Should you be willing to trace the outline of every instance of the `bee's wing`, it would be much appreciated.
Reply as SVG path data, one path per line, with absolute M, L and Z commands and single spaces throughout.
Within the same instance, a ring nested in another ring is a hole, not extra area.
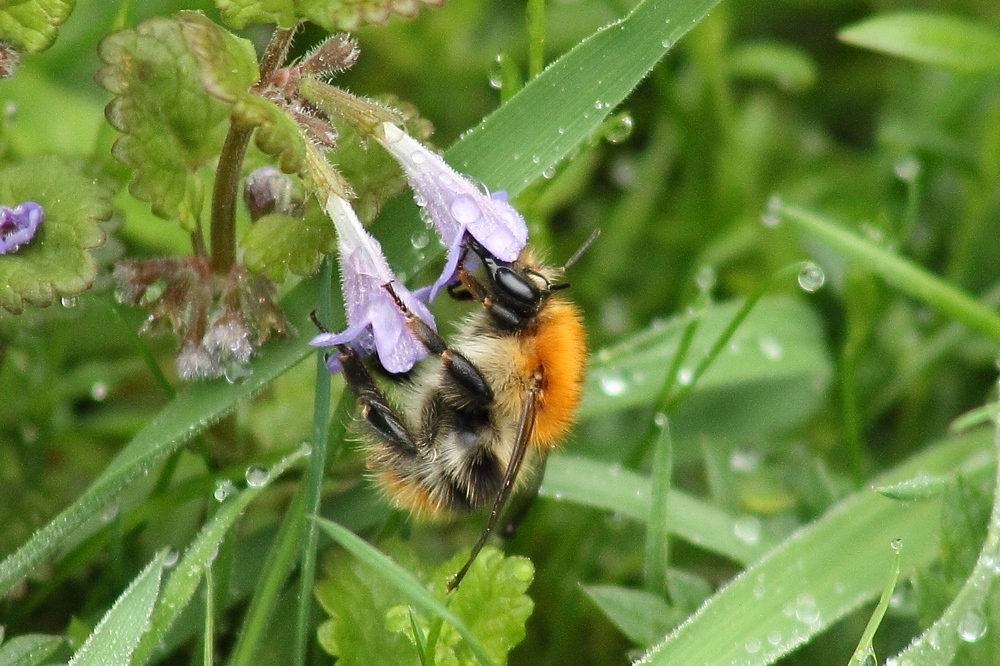
M 504 475 L 487 524 L 479 539 L 473 548 L 469 558 L 462 568 L 449 582 L 447 591 L 450 592 L 457 588 L 495 528 L 514 486 L 530 440 L 535 420 L 537 398 L 541 384 L 541 375 L 539 370 L 532 377 L 531 385 L 526 392 L 519 420 L 518 428 L 511 457 Z

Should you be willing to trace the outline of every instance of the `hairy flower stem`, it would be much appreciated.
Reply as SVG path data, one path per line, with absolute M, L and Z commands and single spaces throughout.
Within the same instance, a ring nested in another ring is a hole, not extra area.
M 235 261 L 235 212 L 243 161 L 253 129 L 231 125 L 227 134 L 218 162 L 212 197 L 210 238 L 211 244 L 211 267 L 215 274 L 227 274 Z M 286 57 L 295 31 L 294 27 L 290 29 L 278 29 L 274 32 L 262 58 L 260 66 L 260 81 L 264 82 L 269 79 L 277 67 L 281 65 Z

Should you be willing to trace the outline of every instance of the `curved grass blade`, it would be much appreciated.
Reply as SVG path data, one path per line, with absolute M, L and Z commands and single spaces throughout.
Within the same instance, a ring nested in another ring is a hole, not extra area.
M 225 535 L 250 503 L 275 479 L 306 455 L 306 449 L 302 448 L 287 456 L 268 471 L 266 480 L 263 484 L 249 487 L 238 494 L 229 498 L 202 529 L 180 561 L 167 582 L 149 622 L 149 629 L 136 650 L 132 663 L 137 665 L 145 663 L 164 639 L 183 609 L 187 606 L 194 595 L 203 575 L 211 564 Z
M 484 648 L 461 620 L 431 594 L 418 579 L 387 556 L 344 527 L 334 522 L 317 517 L 315 523 L 333 539 L 356 557 L 374 569 L 397 587 L 402 592 L 410 598 L 413 604 L 432 614 L 439 616 L 454 627 L 475 653 L 481 664 L 492 664 Z
M 872 489 L 864 489 L 840 502 L 821 518 L 799 530 L 713 596 L 700 610 L 637 663 L 649 664 L 740 664 L 744 666 L 760 666 L 774 662 L 877 594 L 884 584 L 887 545 L 899 538 L 903 544 L 901 571 L 905 575 L 938 557 L 941 499 L 904 504 L 885 498 Z M 981 465 L 992 463 L 981 455 L 990 447 L 990 434 L 980 431 L 936 445 L 906 462 L 876 481 L 880 485 L 891 485 L 923 471 L 928 474 L 946 474 L 977 455 Z
M 875 654 L 873 644 L 874 635 L 882 621 L 888 608 L 892 594 L 899 576 L 901 556 L 900 552 L 901 544 L 893 541 L 892 547 L 894 551 L 893 561 L 878 603 L 872 614 L 848 666 L 867 666 L 875 660 Z
M 157 597 L 166 554 L 165 550 L 158 553 L 143 572 L 139 574 L 97 625 L 94 630 L 70 661 L 68 666 L 106 666 L 112 664 L 127 664 L 141 637 L 145 631 Z

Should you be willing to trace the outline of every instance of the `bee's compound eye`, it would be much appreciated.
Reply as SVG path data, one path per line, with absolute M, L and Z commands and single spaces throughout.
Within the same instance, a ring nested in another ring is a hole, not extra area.
M 534 307 L 540 299 L 540 292 L 530 281 L 510 268 L 503 266 L 497 266 L 492 276 L 499 291 L 514 304 L 530 309 Z

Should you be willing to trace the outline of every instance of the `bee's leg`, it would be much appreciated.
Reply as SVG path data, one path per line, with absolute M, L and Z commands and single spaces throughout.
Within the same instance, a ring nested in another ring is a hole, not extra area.
M 345 345 L 337 345 L 337 357 L 340 362 L 345 381 L 352 392 L 356 395 L 364 417 L 384 441 L 396 448 L 411 453 L 416 453 L 417 449 L 414 439 L 378 388 L 357 352 Z
M 410 310 L 397 295 L 390 282 L 385 287 L 407 319 L 407 326 L 417 339 L 433 354 L 440 357 L 445 367 L 454 381 L 466 390 L 471 406 L 485 407 L 493 402 L 494 396 L 491 388 L 475 365 L 459 352 L 449 348 L 444 339 L 439 336 L 437 332 Z

